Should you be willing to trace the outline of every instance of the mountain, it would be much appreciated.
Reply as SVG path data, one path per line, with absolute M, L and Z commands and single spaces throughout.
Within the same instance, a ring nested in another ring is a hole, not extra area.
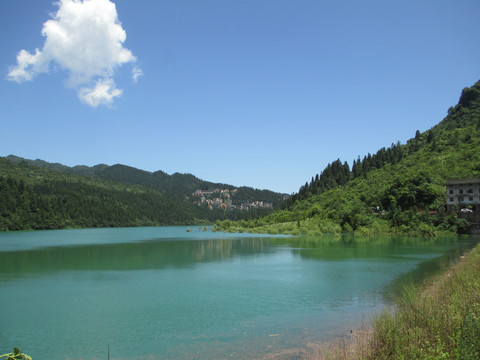
M 160 192 L 146 187 L 129 185 L 78 175 L 61 172 L 31 165 L 26 162 L 15 163 L 5 158 L 0 158 L 0 230 L 49 229 L 80 227 L 145 226 L 180 224 L 192 224 L 201 218 L 203 222 L 211 221 L 221 216 L 221 212 L 210 211 L 195 205 L 172 200 Z
M 53 164 L 40 160 L 27 160 L 12 156 L 0 159 L 0 230 L 76 227 L 157 225 L 166 224 L 190 224 L 200 221 L 219 220 L 216 225 L 217 229 L 296 234 L 300 233 L 317 234 L 328 232 L 351 232 L 369 234 L 393 232 L 414 235 L 428 236 L 443 232 L 466 232 L 469 224 L 465 220 L 445 211 L 446 193 L 445 184 L 448 179 L 480 178 L 480 82 L 463 89 L 457 105 L 450 108 L 446 117 L 437 125 L 422 133 L 417 130 L 414 137 L 405 144 L 397 143 L 355 160 L 352 167 L 339 159 L 332 162 L 320 173 L 315 175 L 300 188 L 299 192 L 283 203 L 283 208 L 260 218 L 264 211 L 231 211 L 226 207 L 209 209 L 212 199 L 207 198 L 226 194 L 222 200 L 240 203 L 275 199 L 282 204 L 283 195 L 250 188 L 235 188 L 230 185 L 205 182 L 189 174 L 167 174 L 161 171 L 152 173 L 123 165 L 76 166 L 71 168 L 61 164 Z M 195 190 L 205 190 L 200 193 L 205 202 L 201 207 L 192 203 L 199 198 L 191 195 Z
M 238 189 L 232 196 L 232 200 L 233 204 L 240 204 L 247 201 L 258 201 L 271 203 L 274 208 L 283 202 L 286 195 L 267 190 L 261 190 L 248 187 L 244 187 L 236 188 L 235 186 L 226 184 L 209 182 L 200 179 L 191 174 L 174 173 L 172 176 L 162 171 L 151 172 L 120 164 L 116 164 L 112 166 L 101 164 L 92 167 L 84 166 L 78 166 L 70 167 L 57 163 L 51 163 L 41 160 L 29 160 L 14 155 L 10 155 L 5 158 L 17 164 L 24 162 L 30 165 L 69 174 L 83 175 L 98 179 L 107 180 L 132 185 L 139 185 L 148 187 L 161 192 L 167 196 L 176 200 L 183 201 L 191 199 L 192 194 L 198 190 L 212 190 L 216 189 L 231 190 Z
M 69 167 L 58 163 L 51 163 L 41 160 L 30 160 L 11 155 L 0 159 L 0 230 L 49 229 L 76 227 L 103 227 L 206 224 L 219 219 L 247 219 L 271 212 L 274 204 L 282 203 L 284 195 L 265 190 L 259 190 L 245 187 L 239 188 L 229 185 L 206 182 L 190 174 L 177 174 L 169 175 L 161 171 L 150 172 L 119 164 L 111 166 L 100 164 L 92 167 L 84 166 Z M 191 195 L 196 190 L 204 190 L 200 199 Z M 255 205 L 249 202 L 256 200 Z
M 310 182 L 306 182 L 284 205 L 282 209 L 260 219 L 238 223 L 218 223 L 216 228 L 232 230 L 242 228 L 250 231 L 294 233 L 353 232 L 364 234 L 393 232 L 417 235 L 432 235 L 442 232 L 466 232 L 469 224 L 454 213 L 447 214 L 445 210 L 446 196 L 445 181 L 453 179 L 480 177 L 480 80 L 472 86 L 463 89 L 457 105 L 450 108 L 446 117 L 434 127 L 422 133 L 417 130 L 414 137 L 405 144 L 393 144 L 388 148 L 383 148 L 373 155 L 369 154 L 363 158 L 354 160 L 352 168 L 345 162 L 337 160 L 328 165 L 322 172 L 313 176 Z

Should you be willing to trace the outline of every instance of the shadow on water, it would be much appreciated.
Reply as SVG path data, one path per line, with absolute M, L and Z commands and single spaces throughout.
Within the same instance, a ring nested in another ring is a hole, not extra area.
M 394 300 L 402 295 L 404 287 L 411 284 L 416 285 L 422 284 L 430 279 L 434 276 L 440 274 L 458 261 L 460 257 L 473 248 L 480 241 L 480 237 L 460 237 L 458 238 L 445 238 L 440 240 L 440 242 L 445 248 L 441 255 L 426 261 L 419 262 L 413 271 L 411 271 L 394 279 L 385 290 L 388 300 Z
M 204 262 L 220 261 L 235 257 L 251 256 L 262 252 L 269 241 L 261 238 L 250 238 L 246 239 L 189 240 L 177 241 L 158 241 L 154 240 L 129 243 L 43 248 L 20 251 L 0 252 L 1 273 L 19 274 L 32 273 L 40 273 L 52 271 L 109 270 L 117 271 L 136 270 L 190 267 L 194 264 Z
M 94 271 L 110 270 L 117 271 L 191 267 L 198 263 L 223 261 L 234 258 L 249 257 L 267 253 L 274 248 L 282 247 L 306 260 L 314 260 L 328 262 L 337 261 L 364 260 L 396 262 L 415 261 L 416 268 L 393 280 L 390 291 L 398 289 L 403 285 L 412 282 L 420 282 L 443 269 L 477 243 L 480 237 L 460 237 L 414 238 L 392 236 L 358 237 L 348 234 L 341 235 L 326 235 L 318 237 L 282 237 L 276 238 L 254 237 L 204 240 L 172 239 L 157 239 L 118 243 L 90 244 L 78 246 L 59 246 L 12 251 L 0 252 L 0 273 L 12 275 L 19 274 L 85 270 Z
M 390 303 L 400 296 L 405 286 L 411 284 L 420 284 L 443 271 L 458 260 L 461 256 L 478 244 L 480 240 L 480 236 L 447 236 L 424 238 L 420 238 L 397 236 L 356 237 L 351 234 L 341 234 L 343 235 L 316 237 L 299 237 L 292 243 L 295 253 L 306 259 L 325 261 L 344 261 L 355 260 L 396 262 L 400 264 L 410 262 L 414 263 L 413 269 L 401 272 L 399 276 L 393 278 L 391 282 L 384 290 L 383 294 L 386 301 Z
M 456 253 L 461 253 L 470 248 L 479 241 L 480 237 L 460 237 L 456 236 L 427 238 L 419 238 L 396 236 L 357 237 L 350 234 L 341 234 L 343 235 L 312 237 L 298 237 L 291 240 L 290 245 L 299 256 L 316 260 L 329 261 L 337 261 L 353 259 L 387 258 L 394 261 L 397 256 L 402 260 L 411 256 L 417 260 L 422 253 L 429 254 L 433 251 L 439 253 L 450 249 L 454 252 L 451 257 L 454 258 Z

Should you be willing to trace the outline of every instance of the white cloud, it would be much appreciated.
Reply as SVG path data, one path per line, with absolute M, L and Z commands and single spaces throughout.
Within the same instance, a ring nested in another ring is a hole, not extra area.
M 142 76 L 143 76 L 143 71 L 139 68 L 137 66 L 133 66 L 135 67 L 132 70 L 132 79 L 135 83 L 137 82 L 139 77 Z
M 104 105 L 110 107 L 115 97 L 119 97 L 123 91 L 119 89 L 117 89 L 115 84 L 112 79 L 107 78 L 103 80 L 98 80 L 94 88 L 83 88 L 79 89 L 78 94 L 79 98 L 84 102 L 93 107 L 96 107 L 100 105 Z
M 17 65 L 11 68 L 7 76 L 9 80 L 20 82 L 32 80 L 37 74 L 49 72 L 49 65 L 54 64 L 68 73 L 67 86 L 77 89 L 79 98 L 91 106 L 105 105 L 110 107 L 115 97 L 121 96 L 122 90 L 117 89 L 113 77 L 117 68 L 123 64 L 136 62 L 135 56 L 127 49 L 123 47 L 126 37 L 126 33 L 119 22 L 115 4 L 108 0 L 60 0 L 58 12 L 43 25 L 42 34 L 46 39 L 42 50 L 36 49 L 33 55 L 22 49 L 17 56 Z M 135 65 L 132 71 L 132 78 L 135 82 L 144 73 Z
M 42 54 L 37 48 L 34 55 L 33 55 L 24 50 L 20 51 L 17 56 L 17 67 L 12 68 L 8 75 L 9 80 L 18 82 L 29 81 L 33 79 L 35 72 L 34 68 L 38 68 L 42 60 Z

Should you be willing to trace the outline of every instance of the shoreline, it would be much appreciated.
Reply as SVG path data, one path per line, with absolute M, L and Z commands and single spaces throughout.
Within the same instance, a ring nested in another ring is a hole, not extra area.
M 471 318 L 475 319 L 472 326 L 476 336 L 480 330 L 480 318 L 476 316 L 479 312 L 480 302 L 480 243 L 477 243 L 474 247 L 459 257 L 457 261 L 453 263 L 441 273 L 427 280 L 423 284 L 404 288 L 404 295 L 396 301 L 392 308 L 377 315 L 371 324 L 356 330 L 352 330 L 352 336 L 337 339 L 330 343 L 324 345 L 320 352 L 306 358 L 312 360 L 390 359 L 400 357 L 409 358 L 436 358 L 441 356 L 446 359 L 457 359 L 459 352 L 473 351 L 475 355 L 480 355 L 480 340 L 476 341 L 464 336 L 472 331 L 471 327 L 459 332 L 459 327 L 465 326 L 470 315 L 469 307 L 478 309 Z M 432 329 L 422 323 L 422 316 L 428 318 L 429 325 L 435 327 L 438 331 L 432 334 Z M 440 317 L 454 319 L 445 327 Z M 470 294 L 460 297 L 464 306 L 456 302 L 459 294 Z M 407 345 L 413 348 L 403 353 L 398 349 L 405 349 Z M 443 312 L 444 308 L 452 312 L 452 308 L 456 309 L 459 313 Z M 437 342 L 429 341 L 428 336 L 433 336 Z M 410 321 L 412 314 L 415 321 Z M 471 292 L 472 287 L 476 292 Z M 415 357 L 411 353 L 416 353 Z
M 405 307 L 411 307 L 418 303 L 424 304 L 430 301 L 442 302 L 445 298 L 449 299 L 448 289 L 454 286 L 456 282 L 461 283 L 463 287 L 473 286 L 477 291 L 473 298 L 473 305 L 478 305 L 476 316 L 480 313 L 480 241 L 475 246 L 467 251 L 439 274 L 433 276 L 421 284 L 408 286 L 403 289 L 404 295 L 396 300 L 394 304 L 364 323 L 349 330 L 339 331 L 339 336 L 332 340 L 316 343 L 309 343 L 304 347 L 285 349 L 269 354 L 254 360 L 328 360 L 385 359 L 396 358 L 395 351 L 392 347 L 396 341 L 385 344 L 385 335 L 382 330 L 386 322 L 397 321 L 398 325 L 402 325 L 400 318 L 404 317 Z M 440 339 L 438 334 L 434 334 L 437 338 L 437 344 L 425 340 L 425 344 L 430 346 L 419 347 L 413 350 L 423 351 L 425 356 L 416 358 L 430 358 L 437 356 L 447 359 L 458 359 L 458 351 L 470 351 L 458 349 L 462 344 L 457 341 L 447 346 L 444 341 Z M 480 355 L 480 338 L 477 343 L 472 344 L 475 340 L 467 339 L 467 347 L 474 349 L 476 355 Z M 449 327 L 444 335 L 451 338 L 462 336 L 451 332 L 456 330 Z M 468 317 L 468 313 L 456 318 L 463 324 Z M 473 317 L 477 320 L 474 329 L 480 331 L 480 317 Z M 413 316 L 420 318 L 419 308 L 413 307 Z M 402 329 L 406 332 L 412 332 L 413 325 Z M 413 340 L 407 336 L 403 336 L 403 341 L 409 342 Z M 453 305 L 447 300 L 443 303 L 448 307 Z M 414 358 L 407 355 L 403 358 Z M 437 345 L 443 341 L 443 345 Z M 402 348 L 401 344 L 396 346 Z M 401 338 L 403 334 L 398 334 Z

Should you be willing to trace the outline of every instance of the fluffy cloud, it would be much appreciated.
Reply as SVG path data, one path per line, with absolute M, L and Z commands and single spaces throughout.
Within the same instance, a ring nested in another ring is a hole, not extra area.
M 49 72 L 53 65 L 66 71 L 69 76 L 66 82 L 67 86 L 77 89 L 79 98 L 84 102 L 94 107 L 101 105 L 111 106 L 115 98 L 122 94 L 122 90 L 116 88 L 113 78 L 116 69 L 124 64 L 137 62 L 135 56 L 127 49 L 123 47 L 126 37 L 126 33 L 119 22 L 115 4 L 108 0 L 60 0 L 58 12 L 43 25 L 42 35 L 46 38 L 42 50 L 36 49 L 34 55 L 22 49 L 17 56 L 17 65 L 11 68 L 7 76 L 9 80 L 18 82 L 31 81 L 37 74 Z M 132 70 L 132 78 L 134 82 L 144 73 L 135 65 Z
M 79 98 L 84 102 L 91 106 L 96 107 L 99 105 L 104 105 L 109 106 L 113 102 L 114 98 L 119 96 L 122 94 L 122 90 L 117 89 L 113 80 L 109 79 L 102 80 L 98 80 L 94 88 L 81 88 L 78 93 Z

